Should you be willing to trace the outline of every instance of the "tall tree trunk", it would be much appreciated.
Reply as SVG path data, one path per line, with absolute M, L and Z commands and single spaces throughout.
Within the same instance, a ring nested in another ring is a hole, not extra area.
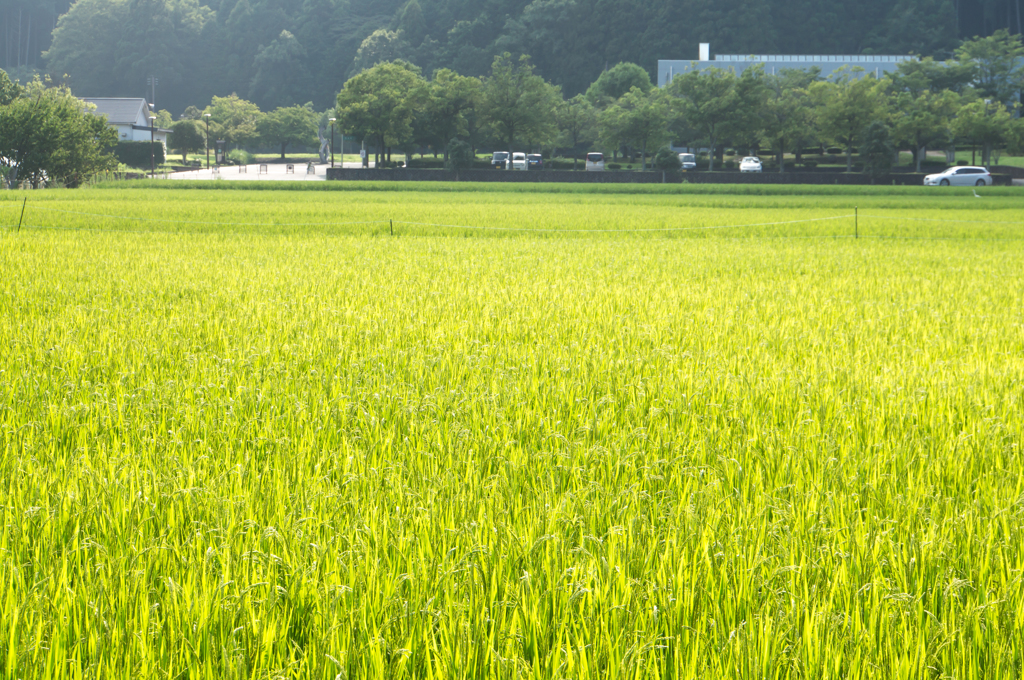
M 923 158 L 928 150 L 926 145 L 918 148 L 916 155 L 916 172 L 921 174 L 922 170 L 922 164 Z
M 716 147 L 716 139 L 712 138 L 709 145 L 709 166 L 708 170 L 709 172 L 714 170 L 714 163 Z
M 281 160 L 285 160 L 285 152 L 287 144 L 288 143 L 282 143 L 281 146 Z
M 847 145 L 847 150 L 846 154 L 847 158 L 847 165 L 846 172 L 848 173 L 852 172 L 852 143 Z
M 785 161 L 784 150 L 785 146 L 780 144 L 779 151 L 777 155 L 779 166 L 779 172 L 784 174 L 785 170 Z

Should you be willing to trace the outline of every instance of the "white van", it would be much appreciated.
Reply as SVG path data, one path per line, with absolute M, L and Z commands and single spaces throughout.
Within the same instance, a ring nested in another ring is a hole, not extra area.
M 594 152 L 592 153 L 588 153 L 586 159 L 586 171 L 602 171 L 605 169 L 605 165 L 603 153 Z
M 695 154 L 691 153 L 679 153 L 678 155 L 683 171 L 696 169 L 696 161 Z
M 508 167 L 511 170 L 520 170 L 524 171 L 528 169 L 527 157 L 525 153 L 516 152 L 512 154 L 511 162 Z

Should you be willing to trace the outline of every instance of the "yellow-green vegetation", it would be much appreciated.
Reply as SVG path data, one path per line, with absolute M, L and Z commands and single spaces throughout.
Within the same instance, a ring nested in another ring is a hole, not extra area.
M 0 232 L 0 676 L 15 678 L 1017 678 L 1024 662 L 1024 479 L 1021 456 L 1024 334 L 1022 199 L 1009 191 L 926 191 L 734 194 L 680 188 L 673 193 L 489 191 L 405 187 L 406 191 L 91 190 L 30 193 L 23 229 Z M 850 214 L 853 207 L 899 220 L 860 220 L 863 239 L 852 239 L 853 219 L 734 229 L 610 233 L 567 230 L 770 223 Z M 539 229 L 533 233 L 399 226 L 338 224 L 376 219 Z M 0 193 L 0 225 L 16 224 L 24 194 Z M 128 214 L 148 221 L 93 217 Z

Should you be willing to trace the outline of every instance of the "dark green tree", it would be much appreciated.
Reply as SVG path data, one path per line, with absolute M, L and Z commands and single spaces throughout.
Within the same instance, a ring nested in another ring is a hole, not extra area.
M 474 159 L 472 148 L 468 142 L 455 138 L 448 142 L 446 146 L 448 150 L 448 156 L 446 160 L 446 168 L 450 170 L 455 170 L 468 169 L 472 167 Z
M 461 76 L 448 69 L 442 69 L 437 71 L 426 89 L 426 96 L 421 119 L 428 140 L 443 147 L 444 159 L 448 158 L 448 141 L 468 135 L 468 117 L 480 103 L 482 86 L 480 79 Z
M 713 170 L 715 153 L 721 139 L 727 132 L 739 103 L 736 87 L 738 79 L 733 72 L 713 68 L 703 71 L 691 71 L 675 77 L 667 89 L 668 94 L 672 97 L 674 106 L 685 124 L 697 132 L 702 140 L 710 149 L 710 159 L 709 170 Z
M 172 131 L 168 139 L 168 147 L 175 150 L 182 155 L 182 161 L 187 163 L 187 157 L 189 153 L 197 153 L 206 149 L 205 131 L 200 130 L 199 126 L 195 120 L 180 120 L 171 126 Z
M 647 72 L 637 64 L 622 62 L 603 72 L 593 84 L 586 90 L 586 97 L 591 104 L 602 108 L 618 100 L 635 87 L 645 94 L 649 93 L 653 87 L 650 77 Z
M 578 169 L 578 159 L 580 147 L 592 143 L 598 136 L 596 109 L 584 95 L 577 95 L 571 99 L 560 102 L 556 108 L 556 122 L 561 133 L 561 145 L 571 147 L 573 155 L 573 170 Z
M 402 62 L 388 62 L 375 65 L 349 80 L 337 97 L 337 115 L 339 126 L 346 133 L 373 143 L 376 153 L 376 167 L 380 166 L 381 156 L 387 147 L 403 145 L 413 137 L 413 119 L 426 97 L 426 84 L 417 70 Z
M 281 160 L 286 159 L 286 150 L 289 145 L 303 145 L 310 146 L 315 145 L 318 139 L 317 132 L 320 116 L 313 109 L 311 103 L 304 106 L 281 107 L 265 114 L 261 117 L 257 125 L 260 141 L 265 144 L 280 145 Z
M 956 50 L 956 57 L 961 63 L 970 64 L 974 67 L 976 85 L 980 93 L 1001 103 L 1007 104 L 1019 97 L 1024 84 L 1024 46 L 1019 35 L 1012 35 L 1006 30 L 1001 30 L 989 37 L 967 41 Z
M 860 141 L 860 156 L 864 166 L 864 171 L 874 180 L 880 179 L 888 175 L 891 171 L 896 148 L 892 141 L 890 129 L 883 121 L 877 120 L 868 124 L 863 130 Z
M 264 108 L 286 107 L 309 96 L 311 87 L 304 65 L 306 54 L 305 50 L 292 33 L 284 29 L 279 36 L 266 47 L 261 48 L 257 53 L 253 64 L 255 73 L 250 84 L 249 98 Z
M 37 80 L 26 88 L 26 92 L 6 106 L 0 106 L 0 164 L 4 165 L 9 182 L 28 181 L 35 187 L 57 184 L 75 188 L 95 174 L 116 168 L 117 163 L 109 151 L 117 142 L 117 132 L 107 125 L 105 119 L 92 114 L 86 104 L 74 97 L 66 87 L 49 87 Z
M 482 117 L 496 139 L 506 148 L 511 150 L 517 140 L 539 141 L 546 137 L 552 138 L 557 134 L 555 120 L 555 109 L 561 98 L 557 90 L 534 73 L 534 69 L 527 56 L 514 61 L 509 52 L 494 58 L 491 74 L 485 78 L 480 109 Z

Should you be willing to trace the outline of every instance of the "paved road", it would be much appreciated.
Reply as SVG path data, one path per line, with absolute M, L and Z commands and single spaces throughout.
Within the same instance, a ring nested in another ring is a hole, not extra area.
M 166 176 L 170 179 L 183 180 L 207 180 L 216 179 L 236 181 L 252 181 L 256 180 L 283 181 L 326 181 L 326 172 L 331 164 L 314 164 L 314 174 L 308 174 L 306 164 L 296 163 L 293 172 L 288 172 L 286 164 L 256 164 L 244 166 L 224 166 L 219 169 L 201 169 L 172 173 Z M 362 166 L 357 162 L 352 163 L 336 164 L 345 168 L 358 168 Z M 261 167 L 265 168 L 266 172 L 261 172 Z

